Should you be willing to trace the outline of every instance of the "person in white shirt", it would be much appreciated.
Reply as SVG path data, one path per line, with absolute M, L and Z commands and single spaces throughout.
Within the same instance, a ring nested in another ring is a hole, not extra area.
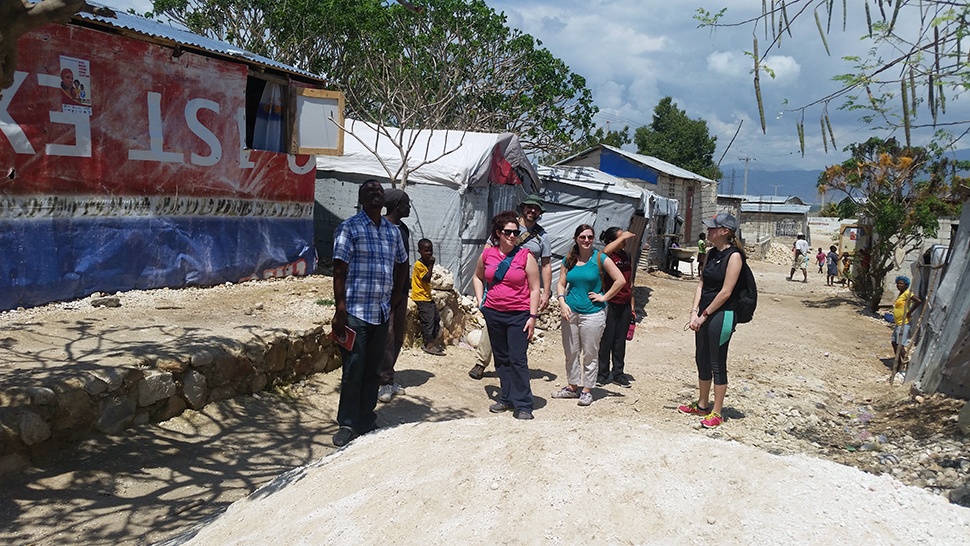
M 807 283 L 807 264 L 810 248 L 804 233 L 799 232 L 793 247 L 794 256 L 791 271 L 789 277 L 790 280 L 794 280 L 795 269 L 800 269 L 803 274 L 803 283 Z

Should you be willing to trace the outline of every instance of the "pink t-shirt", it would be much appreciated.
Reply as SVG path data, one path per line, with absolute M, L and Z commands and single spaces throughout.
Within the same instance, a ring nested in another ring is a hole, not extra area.
M 520 249 L 513 259 L 509 268 L 501 282 L 488 287 L 484 306 L 497 311 L 507 312 L 514 311 L 530 311 L 530 294 L 527 276 L 525 269 L 529 252 L 526 250 Z M 483 252 L 483 261 L 485 268 L 485 278 L 487 287 L 492 283 L 497 266 L 506 256 L 495 247 L 488 247 Z

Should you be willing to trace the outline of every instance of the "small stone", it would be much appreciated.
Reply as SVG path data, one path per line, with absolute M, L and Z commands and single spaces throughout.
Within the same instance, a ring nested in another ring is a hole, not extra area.
M 123 429 L 133 421 L 136 406 L 135 401 L 128 397 L 107 401 L 104 404 L 99 417 L 95 423 L 95 428 L 104 433 L 109 434 L 117 432 Z
M 27 445 L 35 445 L 51 437 L 51 429 L 49 424 L 39 415 L 30 411 L 26 411 L 21 414 L 20 423 L 21 433 L 20 435 L 23 442 Z
M 176 393 L 176 389 L 172 374 L 167 372 L 150 375 L 146 375 L 139 383 L 138 390 L 138 404 L 143 407 L 150 405 L 157 401 L 171 396 Z
M 208 365 L 212 363 L 215 355 L 207 351 L 203 350 L 196 353 L 191 356 L 190 363 L 192 367 L 203 367 Z
M 917 395 L 914 399 L 918 404 L 922 404 L 925 402 L 925 398 L 923 396 L 919 395 Z
M 31 403 L 35 405 L 50 405 L 54 403 L 56 399 L 56 395 L 52 389 L 44 387 L 27 387 L 27 392 L 30 397 Z
M 182 360 L 166 357 L 164 357 L 157 360 L 155 366 L 158 370 L 175 374 L 176 373 L 180 373 L 186 370 L 188 366 L 188 363 Z
M 264 303 L 262 302 L 257 302 L 253 307 L 253 309 L 258 310 L 263 310 L 264 308 Z
M 205 376 L 193 370 L 187 374 L 183 382 L 183 394 L 191 408 L 198 410 L 204 407 L 207 397 L 207 381 Z
M 108 296 L 92 299 L 91 304 L 94 307 L 109 307 L 114 308 L 121 307 L 121 302 L 120 297 L 116 296 Z
M 495 490 L 496 490 L 499 488 L 499 484 L 496 482 L 494 482 L 490 484 L 490 489 L 494 491 Z
M 713 525 L 716 523 L 716 519 L 714 517 L 710 516 L 706 516 L 705 519 L 705 520 L 709 525 Z

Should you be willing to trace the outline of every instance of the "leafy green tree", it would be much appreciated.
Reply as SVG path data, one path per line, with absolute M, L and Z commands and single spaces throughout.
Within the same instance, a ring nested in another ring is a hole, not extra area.
M 909 146 L 911 128 L 937 126 L 939 115 L 946 113 L 947 93 L 953 100 L 970 85 L 970 71 L 966 62 L 966 38 L 970 31 L 970 3 L 947 0 L 864 0 L 860 2 L 835 2 L 831 0 L 762 1 L 762 14 L 746 21 L 724 22 L 725 8 L 714 14 L 700 7 L 695 16 L 703 28 L 744 27 L 753 29 L 752 51 L 746 53 L 753 61 L 753 81 L 763 132 L 765 128 L 764 108 L 760 91 L 760 76 L 766 73 L 773 77 L 770 66 L 766 65 L 766 57 L 784 41 L 791 38 L 794 27 L 819 34 L 821 44 L 831 56 L 826 38 L 831 31 L 834 17 L 836 32 L 840 28 L 844 32 L 849 17 L 865 18 L 867 33 L 860 38 L 869 52 L 864 56 L 844 57 L 855 66 L 852 72 L 835 77 L 838 87 L 807 104 L 796 106 L 796 126 L 804 155 L 804 114 L 810 108 L 819 108 L 823 140 L 829 140 L 835 150 L 835 141 L 826 107 L 834 101 L 840 108 L 861 111 L 863 121 L 885 128 L 902 128 Z M 917 120 L 919 108 L 931 118 L 922 124 Z M 946 125 L 970 126 L 970 120 L 960 120 Z M 759 48 L 758 34 L 763 34 L 764 40 Z
M 842 164 L 828 167 L 819 177 L 818 186 L 822 193 L 837 191 L 847 196 L 837 206 L 840 218 L 859 217 L 872 224 L 873 230 L 871 247 L 865 262 L 854 279 L 853 289 L 868 302 L 869 309 L 875 313 L 881 301 L 886 274 L 898 268 L 907 255 L 922 248 L 923 237 L 936 237 L 939 217 L 955 216 L 960 208 L 953 189 L 967 181 L 955 173 L 968 169 L 970 162 L 953 162 L 941 155 L 940 149 L 900 146 L 894 138 L 884 140 L 874 137 L 863 143 L 850 145 L 846 148 L 853 156 Z
M 838 207 L 838 203 L 831 201 L 826 203 L 822 206 L 818 212 L 818 217 L 827 217 L 836 218 L 840 217 L 840 213 Z
M 234 43 L 258 53 L 327 77 L 346 92 L 348 115 L 380 125 L 409 129 L 450 129 L 491 132 L 516 132 L 526 148 L 538 154 L 560 152 L 590 131 L 596 109 L 584 79 L 569 68 L 531 36 L 507 27 L 505 15 L 497 13 L 480 0 L 424 0 L 405 6 L 372 0 L 153 0 L 156 16 L 164 15 L 198 33 Z M 403 152 L 410 147 L 402 141 Z
M 679 109 L 669 96 L 663 98 L 655 108 L 651 125 L 636 128 L 634 139 L 639 153 L 655 157 L 692 172 L 711 179 L 721 178 L 713 159 L 717 138 L 710 136 L 706 121 L 702 119 L 690 119 L 684 110 Z

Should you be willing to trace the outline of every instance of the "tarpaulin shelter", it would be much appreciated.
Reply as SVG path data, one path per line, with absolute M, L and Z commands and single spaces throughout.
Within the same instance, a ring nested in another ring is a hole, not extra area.
M 678 201 L 657 196 L 654 192 L 591 167 L 573 166 L 540 166 L 537 170 L 544 187 L 543 196 L 548 211 L 541 216 L 540 224 L 551 234 L 553 255 L 552 263 L 553 279 L 557 278 L 562 259 L 572 246 L 575 228 L 582 223 L 592 225 L 598 241 L 600 234 L 609 227 L 617 226 L 639 235 L 628 243 L 626 248 L 636 263 L 639 259 L 642 243 L 649 242 L 655 244 L 657 233 L 672 229 L 677 213 Z M 597 242 L 597 247 L 602 249 L 602 244 Z
M 426 159 L 438 159 L 422 166 L 409 174 L 405 190 L 411 199 L 412 213 L 404 221 L 411 233 L 410 253 L 416 257 L 418 239 L 427 238 L 434 242 L 436 263 L 454 273 L 456 291 L 472 293 L 471 279 L 485 243 L 491 219 L 498 212 L 514 209 L 527 195 L 541 192 L 540 180 L 515 135 L 510 133 L 492 134 L 445 130 L 400 131 L 395 128 L 388 128 L 392 136 L 413 143 L 407 163 L 413 167 Z M 386 189 L 392 186 L 381 160 L 395 173 L 402 163 L 400 151 L 387 136 L 371 125 L 358 120 L 347 120 L 348 133 L 345 137 L 343 156 L 317 156 L 317 178 L 315 194 L 315 239 L 320 256 L 332 257 L 333 235 L 339 223 L 358 212 L 358 188 L 367 179 L 377 179 Z
M 681 168 L 655 157 L 631 152 L 604 144 L 599 144 L 560 161 L 557 165 L 585 166 L 595 168 L 612 175 L 634 183 L 662 195 L 678 201 L 683 219 L 684 241 L 692 241 L 704 228 L 701 221 L 716 214 L 716 199 L 717 185 L 715 181 Z M 675 234 L 677 230 L 670 230 L 667 234 Z M 669 247 L 669 241 L 664 247 Z
M 18 42 L 20 53 L 12 87 L 3 91 L 0 107 L 0 156 L 6 177 L 0 191 L 0 310 L 86 296 L 94 292 L 199 285 L 311 272 L 316 262 L 312 241 L 313 155 L 294 153 L 305 146 L 298 136 L 294 111 L 305 91 L 325 84 L 316 76 L 225 44 L 122 12 L 114 19 L 78 14 L 68 24 L 50 23 L 23 35 Z M 252 149 L 259 118 L 276 126 L 271 147 Z M 275 104 L 262 104 L 263 91 L 272 84 L 279 87 Z

